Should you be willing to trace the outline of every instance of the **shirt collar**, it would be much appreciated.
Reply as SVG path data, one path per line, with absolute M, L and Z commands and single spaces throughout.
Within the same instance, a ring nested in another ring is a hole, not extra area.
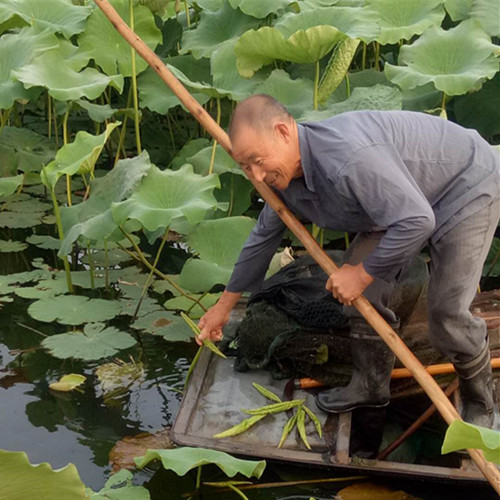
M 312 160 L 310 149 L 307 137 L 306 127 L 298 122 L 297 126 L 298 130 L 299 146 L 301 158 L 301 166 L 303 171 L 305 184 L 308 190 L 315 192 L 313 175 Z

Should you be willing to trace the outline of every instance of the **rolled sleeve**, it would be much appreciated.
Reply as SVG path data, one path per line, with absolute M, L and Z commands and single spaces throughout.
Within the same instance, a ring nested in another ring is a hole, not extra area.
M 233 292 L 257 291 L 260 287 L 263 281 L 270 262 L 281 242 L 285 228 L 285 225 L 271 207 L 266 204 L 260 214 L 256 224 L 250 234 L 241 252 L 230 279 L 226 287 L 226 291 Z
M 386 231 L 376 248 L 363 262 L 366 271 L 371 275 L 388 281 L 392 280 L 411 258 L 419 252 L 433 233 L 435 226 L 435 218 L 432 208 L 413 178 L 393 145 L 374 145 L 357 152 L 342 169 L 336 183 L 343 195 L 357 199 L 361 209 L 368 214 L 375 224 Z

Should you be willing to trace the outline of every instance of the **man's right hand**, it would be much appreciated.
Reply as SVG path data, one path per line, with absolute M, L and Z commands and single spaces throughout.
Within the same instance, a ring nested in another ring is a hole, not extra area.
M 221 340 L 223 336 L 223 327 L 228 322 L 230 313 L 234 306 L 238 301 L 241 296 L 241 293 L 230 292 L 224 291 L 218 302 L 203 315 L 200 319 L 198 325 L 201 331 L 200 335 L 195 338 L 196 342 L 200 345 L 202 345 L 202 340 L 206 339 L 217 342 Z

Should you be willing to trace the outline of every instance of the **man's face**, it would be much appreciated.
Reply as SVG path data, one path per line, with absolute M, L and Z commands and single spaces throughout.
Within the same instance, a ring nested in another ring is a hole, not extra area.
M 249 177 L 280 190 L 286 189 L 292 179 L 302 174 L 300 167 L 300 155 L 297 156 L 298 146 L 287 131 L 276 127 L 267 132 L 259 132 L 250 127 L 242 126 L 235 136 L 232 141 L 232 150 L 234 158 Z

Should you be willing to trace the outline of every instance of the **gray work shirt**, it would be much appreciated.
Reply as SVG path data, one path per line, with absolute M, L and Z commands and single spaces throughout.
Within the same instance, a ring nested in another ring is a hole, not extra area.
M 387 280 L 393 279 L 404 265 L 430 240 L 435 242 L 454 225 L 489 204 L 500 195 L 500 156 L 476 131 L 465 129 L 451 122 L 427 114 L 405 111 L 353 111 L 322 121 L 297 124 L 303 177 L 293 179 L 286 190 L 276 192 L 291 211 L 323 228 L 353 232 L 386 231 L 379 244 L 362 264 L 370 275 Z M 240 255 L 226 289 L 231 292 L 255 291 L 260 287 L 271 259 L 280 244 L 285 226 L 273 210 L 266 204 Z

